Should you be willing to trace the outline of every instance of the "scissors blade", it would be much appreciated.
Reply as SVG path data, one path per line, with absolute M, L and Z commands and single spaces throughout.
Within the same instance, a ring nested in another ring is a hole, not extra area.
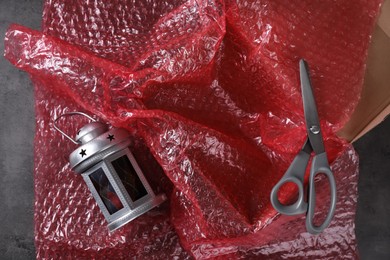
M 325 152 L 322 134 L 320 128 L 320 123 L 319 119 L 315 100 L 311 84 L 308 70 L 308 66 L 305 60 L 301 59 L 299 63 L 300 71 L 300 75 L 301 87 L 303 102 L 304 112 L 306 124 L 307 133 L 312 147 L 315 153 L 318 154 Z

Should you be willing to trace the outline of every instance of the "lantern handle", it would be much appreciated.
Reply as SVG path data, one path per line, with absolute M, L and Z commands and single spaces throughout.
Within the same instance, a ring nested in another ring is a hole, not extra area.
M 77 144 L 79 144 L 80 143 L 74 140 L 74 139 L 69 136 L 59 128 L 56 124 L 56 123 L 61 117 L 66 116 L 77 115 L 81 115 L 86 117 L 92 121 L 95 122 L 97 121 L 85 113 L 75 111 L 77 112 L 71 112 L 63 114 L 56 118 L 55 118 L 53 123 L 54 129 L 55 129 L 74 143 Z

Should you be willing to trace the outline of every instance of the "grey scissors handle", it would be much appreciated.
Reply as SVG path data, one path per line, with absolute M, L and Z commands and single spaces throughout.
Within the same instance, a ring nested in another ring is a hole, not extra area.
M 295 158 L 281 180 L 272 189 L 270 198 L 273 206 L 276 210 L 282 214 L 289 215 L 295 215 L 307 213 L 306 220 L 306 228 L 309 233 L 316 234 L 321 233 L 330 223 L 335 211 L 336 205 L 336 183 L 332 172 L 329 166 L 326 153 L 322 153 L 314 156 L 311 167 L 308 188 L 309 186 L 308 202 L 305 202 L 305 193 L 303 185 L 306 168 L 310 158 L 310 155 L 302 149 Z M 315 213 L 316 198 L 315 185 L 314 179 L 317 174 L 323 174 L 328 178 L 330 189 L 330 204 L 327 216 L 321 225 L 319 226 L 314 225 L 313 221 Z M 296 184 L 298 188 L 298 199 L 291 205 L 284 205 L 279 201 L 278 196 L 279 189 L 288 182 L 292 182 Z
M 308 207 L 306 219 L 306 228 L 308 232 L 314 234 L 318 234 L 322 232 L 330 223 L 334 215 L 336 207 L 337 196 L 336 191 L 336 183 L 332 172 L 329 165 L 326 153 L 325 152 L 320 154 L 315 155 L 312 162 L 311 170 L 309 180 L 309 194 Z M 313 222 L 315 211 L 316 199 L 315 184 L 314 179 L 317 174 L 324 174 L 327 178 L 329 182 L 330 194 L 330 203 L 328 213 L 323 223 L 319 226 L 315 226 Z
M 301 150 L 297 155 L 289 167 L 284 175 L 278 183 L 272 189 L 270 198 L 273 206 L 276 210 L 282 214 L 289 215 L 294 215 L 301 214 L 307 212 L 308 206 L 304 199 L 304 187 L 303 187 L 305 171 L 310 158 L 310 154 L 306 153 L 305 151 Z M 298 199 L 294 204 L 290 205 L 284 205 L 279 201 L 278 196 L 279 189 L 285 184 L 291 182 L 293 182 L 298 188 Z

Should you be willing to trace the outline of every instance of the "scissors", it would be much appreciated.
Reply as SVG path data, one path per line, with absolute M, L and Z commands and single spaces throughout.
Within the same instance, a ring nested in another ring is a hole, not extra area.
M 301 89 L 303 100 L 304 113 L 306 124 L 307 137 L 303 146 L 279 182 L 273 188 L 270 195 L 271 202 L 274 208 L 282 214 L 289 215 L 296 215 L 306 213 L 306 228 L 309 233 L 314 234 L 319 234 L 329 225 L 334 214 L 336 205 L 336 185 L 334 177 L 329 165 L 323 141 L 318 114 L 309 76 L 307 63 L 302 58 L 299 63 L 300 73 Z M 323 174 L 327 177 L 330 187 L 330 205 L 327 216 L 320 226 L 315 226 L 313 220 L 315 211 L 316 195 L 314 181 L 316 174 Z M 283 205 L 278 199 L 278 191 L 285 183 L 294 183 L 298 188 L 299 193 L 296 202 L 291 205 Z M 307 203 L 304 199 L 304 177 L 312 152 L 314 152 L 314 156 L 311 164 L 308 188 L 308 194 Z

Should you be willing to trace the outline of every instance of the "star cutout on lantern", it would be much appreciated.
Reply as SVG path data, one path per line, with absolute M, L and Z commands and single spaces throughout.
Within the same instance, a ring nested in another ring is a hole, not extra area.
M 114 135 L 110 135 L 110 133 L 107 138 L 108 140 L 109 138 L 110 142 L 115 139 Z
M 81 152 L 79 154 L 83 157 L 87 155 L 86 152 L 86 150 L 85 149 L 81 149 Z

